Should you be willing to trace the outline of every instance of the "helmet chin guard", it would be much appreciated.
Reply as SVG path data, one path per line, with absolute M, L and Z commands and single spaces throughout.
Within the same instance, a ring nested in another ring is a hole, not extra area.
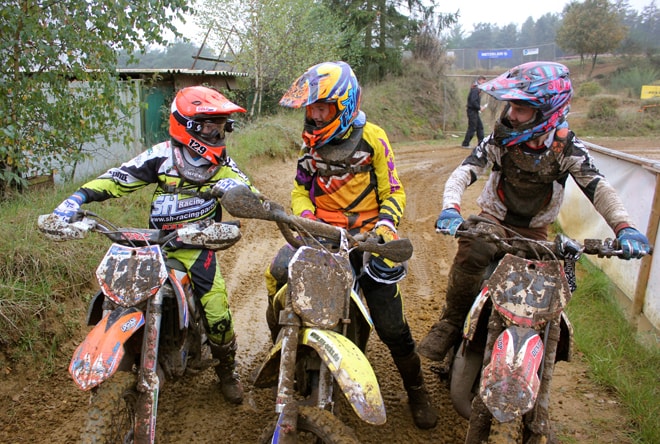
M 222 164 L 213 164 L 204 159 L 204 162 L 194 161 L 192 156 L 188 149 L 174 140 L 172 142 L 172 154 L 176 168 L 180 175 L 187 181 L 197 184 L 201 184 L 205 183 L 214 176 Z

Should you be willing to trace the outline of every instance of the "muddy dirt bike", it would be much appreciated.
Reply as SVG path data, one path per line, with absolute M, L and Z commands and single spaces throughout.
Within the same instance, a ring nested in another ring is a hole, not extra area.
M 113 242 L 96 270 L 96 275 L 101 291 L 92 299 L 88 314 L 88 325 L 94 326 L 73 354 L 68 370 L 78 388 L 91 392 L 91 399 L 81 439 L 85 443 L 155 443 L 158 396 L 164 382 L 200 372 L 219 363 L 212 358 L 205 331 L 203 310 L 197 298 L 193 296 L 190 281 L 182 265 L 166 257 L 161 248 L 174 240 L 194 247 L 221 250 L 229 248 L 241 238 L 238 223 L 193 223 L 172 232 L 153 229 L 118 228 L 90 211 L 79 211 L 82 220 L 67 224 L 52 214 L 39 216 L 38 227 L 49 239 L 60 241 L 85 238 L 91 231 L 106 236 Z
M 277 386 L 275 410 L 279 417 L 263 433 L 260 439 L 262 443 L 278 443 L 317 442 L 338 444 L 358 442 L 352 430 L 341 422 L 332 412 L 335 405 L 334 391 L 342 392 L 358 418 L 370 424 L 380 425 L 386 422 L 385 408 L 376 376 L 364 353 L 367 339 L 373 326 L 367 309 L 360 297 L 356 279 L 349 260 L 349 253 L 353 250 L 376 253 L 398 262 L 406 261 L 412 254 L 412 246 L 407 238 L 380 244 L 374 234 L 368 233 L 352 236 L 346 230 L 323 223 L 289 215 L 275 202 L 260 199 L 241 190 L 233 189 L 224 195 L 222 202 L 225 209 L 235 217 L 261 219 L 275 222 L 286 241 L 296 249 L 288 265 L 288 282 L 278 291 L 273 301 L 275 314 L 279 312 L 279 331 L 268 356 L 256 373 L 253 386 L 261 388 Z
M 549 409 L 550 388 L 555 362 L 561 360 L 570 361 L 573 329 L 564 310 L 576 288 L 575 263 L 583 253 L 602 257 L 624 257 L 617 240 L 586 239 L 582 244 L 561 234 L 552 241 L 538 241 L 520 237 L 514 233 L 509 237 L 501 237 L 484 228 L 494 223 L 488 219 L 472 216 L 457 229 L 456 237 L 469 237 L 494 244 L 503 257 L 491 265 L 480 291 L 465 320 L 462 338 L 450 352 L 445 362 L 452 404 L 458 413 L 470 421 L 465 444 L 494 443 L 537 443 L 556 442 L 550 426 Z

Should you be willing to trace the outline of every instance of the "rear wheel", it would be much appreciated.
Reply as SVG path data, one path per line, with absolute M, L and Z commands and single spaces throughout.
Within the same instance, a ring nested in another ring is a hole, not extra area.
M 129 372 L 119 371 L 110 378 L 102 383 L 93 393 L 87 415 L 87 420 L 81 436 L 81 442 L 86 444 L 127 443 L 133 443 L 135 408 L 138 398 L 138 393 L 136 387 L 136 374 Z
M 355 436 L 354 432 L 329 411 L 323 410 L 314 407 L 302 406 L 298 409 L 297 431 L 298 429 L 298 443 L 349 444 L 359 444 L 358 440 Z M 264 444 L 271 443 L 276 424 L 275 421 L 265 429 L 260 438 L 260 443 Z
M 471 346 L 466 347 L 464 341 L 460 346 L 453 360 L 450 375 L 450 396 L 454 409 L 464 418 L 469 419 L 472 407 L 473 398 L 477 395 L 482 365 L 483 365 L 483 352 L 478 352 Z

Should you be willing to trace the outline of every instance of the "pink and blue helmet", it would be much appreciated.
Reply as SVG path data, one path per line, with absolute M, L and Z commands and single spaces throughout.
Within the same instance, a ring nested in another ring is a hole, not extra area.
M 528 106 L 537 110 L 536 117 L 529 123 L 513 128 L 507 117 L 509 107 L 507 105 L 495 125 L 493 134 L 495 143 L 501 146 L 512 146 L 535 138 L 554 129 L 564 122 L 569 111 L 569 105 L 573 92 L 568 68 L 560 63 L 539 61 L 524 63 L 513 68 L 494 79 L 479 85 L 480 89 L 500 101 L 511 102 L 524 106 Z

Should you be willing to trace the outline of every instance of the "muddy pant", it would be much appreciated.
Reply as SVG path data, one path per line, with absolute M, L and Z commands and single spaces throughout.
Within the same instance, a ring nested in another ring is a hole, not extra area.
M 363 252 L 353 251 L 350 256 L 350 262 L 357 276 L 378 336 L 389 349 L 394 358 L 408 356 L 415 350 L 415 343 L 404 315 L 403 300 L 398 284 L 383 284 L 375 281 L 366 274 L 362 274 L 363 260 Z M 273 299 L 276 292 L 286 283 L 288 263 L 295 252 L 291 246 L 287 245 L 282 247 L 265 273 L 266 283 L 269 300 L 269 307 L 272 307 Z M 272 312 L 266 315 L 272 332 L 276 326 L 277 320 L 277 314 Z
M 219 345 L 229 343 L 234 337 L 233 325 L 228 303 L 228 299 L 225 282 L 220 270 L 215 251 L 204 249 L 178 249 L 167 251 L 167 257 L 178 260 L 184 267 L 191 280 L 193 292 L 199 298 L 204 311 L 207 324 L 207 335 L 212 342 Z

